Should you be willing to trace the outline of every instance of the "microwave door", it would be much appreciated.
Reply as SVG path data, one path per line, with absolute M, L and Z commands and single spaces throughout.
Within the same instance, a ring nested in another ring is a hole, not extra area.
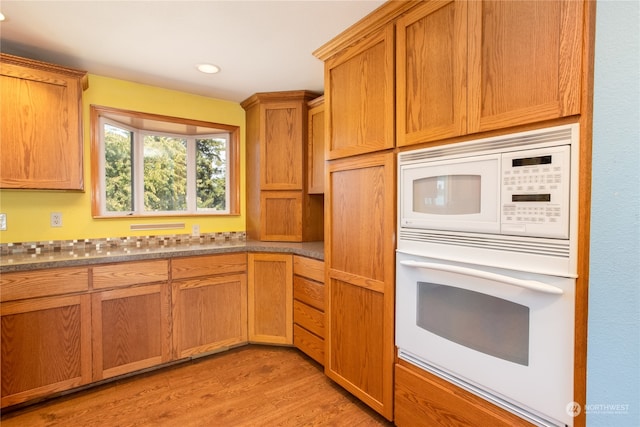
M 499 180 L 501 163 L 499 154 L 458 159 L 452 159 L 445 161 L 419 163 L 401 166 L 401 226 L 410 228 L 497 233 L 500 229 L 499 201 L 500 203 Z

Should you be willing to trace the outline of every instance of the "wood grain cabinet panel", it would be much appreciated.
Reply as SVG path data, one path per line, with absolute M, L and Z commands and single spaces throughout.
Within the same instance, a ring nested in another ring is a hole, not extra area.
M 95 381 L 166 363 L 171 360 L 170 300 L 169 285 L 165 282 L 159 284 L 122 288 L 92 294 L 93 367 L 93 380 Z
M 286 91 L 255 94 L 241 103 L 246 112 L 247 134 L 246 142 L 247 184 L 247 234 L 250 239 L 269 241 L 309 241 L 322 240 L 323 232 L 323 197 L 318 194 L 311 194 L 307 191 L 308 149 L 307 117 L 308 111 L 307 102 L 317 97 L 316 93 L 305 91 Z
M 168 260 L 157 260 L 153 261 L 130 262 L 107 265 L 94 266 L 92 270 L 93 283 L 93 289 L 102 289 L 120 287 L 165 281 L 165 283 L 168 279 Z
M 467 108 L 467 1 L 436 2 L 432 1 L 422 3 L 401 17 L 396 23 L 397 71 L 396 79 L 397 89 L 397 145 L 401 146 L 466 134 Z
M 91 303 L 89 294 L 40 298 L 17 301 L 3 302 L 0 306 L 1 330 L 1 406 L 5 407 L 91 383 Z
M 584 1 L 514 1 L 484 0 L 468 2 L 469 42 L 469 133 L 503 128 L 579 114 L 581 105 L 582 51 L 584 16 Z
M 25 189 L 50 189 L 83 190 L 82 92 L 88 87 L 86 72 L 0 53 L 0 118 L 1 150 L 0 165 L 0 188 Z
M 579 114 L 581 94 L 583 1 L 542 2 L 534 0 L 512 2 L 486 0 L 469 2 L 461 0 L 438 2 L 423 2 L 397 20 L 397 137 L 399 146 L 444 139 L 458 136 L 528 124 Z
M 293 342 L 296 347 L 322 365 L 325 364 L 324 340 L 325 334 L 325 318 L 324 309 L 325 305 L 324 268 L 324 261 L 303 257 L 295 255 L 293 259 L 293 313 L 294 328 L 293 333 Z
M 394 34 L 393 25 L 388 25 L 340 52 L 325 61 L 325 128 L 327 147 L 327 159 L 333 159 L 371 152 L 394 147 Z
M 188 357 L 212 352 L 246 343 L 248 339 L 247 330 L 247 276 L 243 273 L 174 281 L 172 285 L 173 335 L 173 351 L 176 358 Z
M 6 273 L 0 275 L 0 300 L 3 302 L 7 301 L 83 292 L 88 291 L 89 285 L 89 279 L 88 268 L 62 268 L 58 269 L 51 269 Z
M 327 238 L 325 242 L 325 259 L 327 274 L 325 310 L 325 359 L 325 373 L 331 378 L 390 420 L 393 416 L 394 314 L 395 246 L 395 154 L 388 151 L 329 162 L 327 197 Z
M 284 344 L 293 344 L 292 273 L 292 255 L 286 254 L 256 253 L 248 253 L 248 307 L 249 341 L 257 343 Z
M 243 274 L 246 273 L 247 263 L 247 256 L 245 252 L 240 253 L 222 254 L 199 256 L 191 257 L 175 258 L 171 260 L 171 276 L 173 280 L 203 276 L 208 276 L 239 273 Z
M 308 158 L 307 162 L 308 170 L 307 193 L 311 194 L 324 194 L 325 158 L 325 142 L 324 95 L 308 102 Z
M 394 422 L 399 427 L 470 427 L 479 426 L 512 427 L 531 427 L 532 425 L 521 418 L 489 403 L 484 400 L 437 377 L 401 360 L 395 367 L 395 413 Z

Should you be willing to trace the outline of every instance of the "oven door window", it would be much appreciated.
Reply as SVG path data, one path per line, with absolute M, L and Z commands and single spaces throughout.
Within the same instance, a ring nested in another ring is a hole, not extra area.
M 482 293 L 459 288 L 424 282 L 418 282 L 417 293 L 417 326 L 441 337 L 474 350 L 512 362 L 527 366 L 529 362 L 529 307 Z

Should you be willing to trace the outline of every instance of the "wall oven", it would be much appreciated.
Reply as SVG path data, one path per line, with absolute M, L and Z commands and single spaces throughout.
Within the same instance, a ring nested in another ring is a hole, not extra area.
M 400 153 L 398 159 L 398 241 L 396 257 L 396 342 L 399 357 L 478 395 L 539 426 L 573 426 L 573 418 L 566 408 L 573 400 L 573 382 L 576 263 L 578 125 L 566 125 L 504 136 Z

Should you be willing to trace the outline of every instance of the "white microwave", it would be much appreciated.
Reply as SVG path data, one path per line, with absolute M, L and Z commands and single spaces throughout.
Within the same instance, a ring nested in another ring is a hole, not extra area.
M 399 229 L 436 230 L 561 239 L 569 239 L 571 211 L 572 171 L 577 172 L 577 154 L 572 154 L 572 147 L 577 148 L 578 124 L 572 124 L 429 148 L 402 152 L 398 156 L 399 213 Z

